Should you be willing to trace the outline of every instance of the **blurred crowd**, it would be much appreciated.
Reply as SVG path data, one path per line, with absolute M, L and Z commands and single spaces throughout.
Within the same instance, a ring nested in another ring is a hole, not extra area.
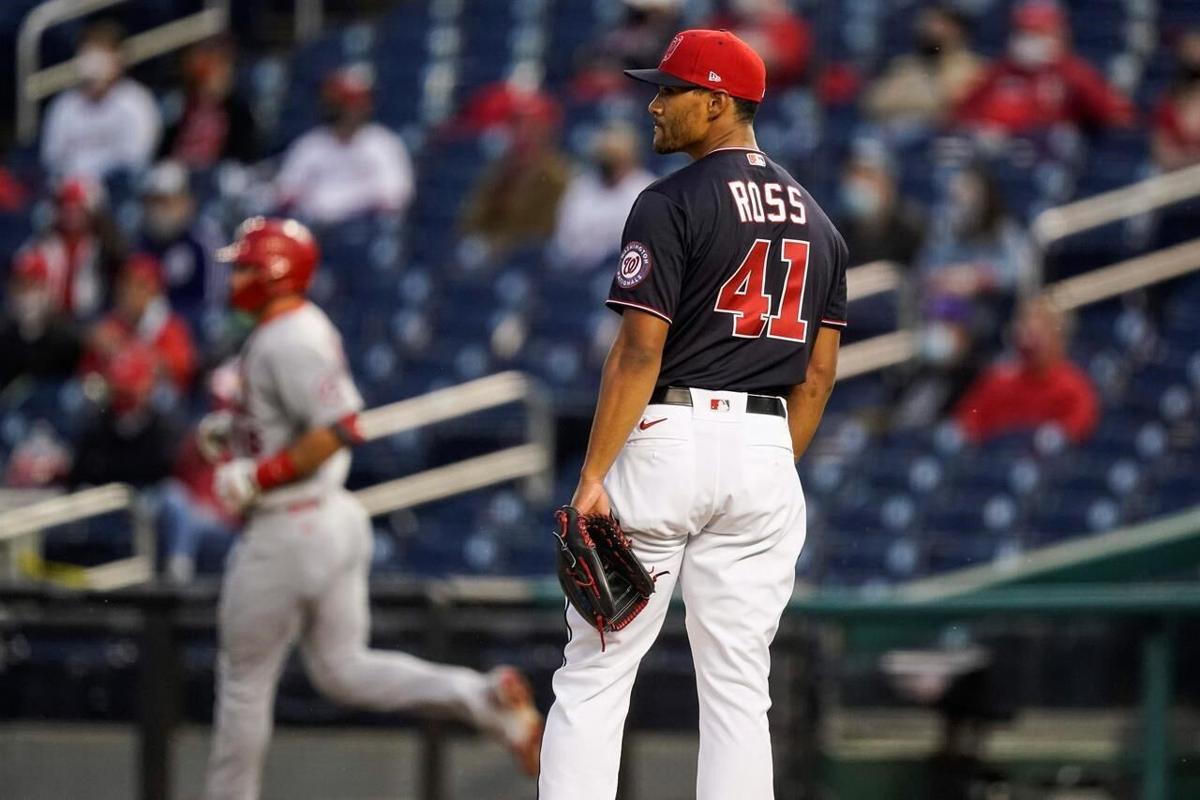
M 119 480 L 154 491 L 168 575 L 186 581 L 192 573 L 196 543 L 205 536 L 228 536 L 235 522 L 212 501 L 211 472 L 187 426 L 202 411 L 236 404 L 238 372 L 230 359 L 248 326 L 225 308 L 226 274 L 213 255 L 237 220 L 212 218 L 201 199 L 213 181 L 245 199 L 240 212 L 295 214 L 322 232 L 366 215 L 402 223 L 417 197 L 419 163 L 403 134 L 373 119 L 377 88 L 368 64 L 342 64 L 329 71 L 312 102 L 322 121 L 280 149 L 273 149 L 260 116 L 240 87 L 238 47 L 231 36 L 207 41 L 182 52 L 178 85 L 145 86 L 125 74 L 120 27 L 103 21 L 89 26 L 77 44 L 78 85 L 54 97 L 43 112 L 36 172 L 0 171 L 0 212 L 33 218 L 35 234 L 13 251 L 0 254 L 7 267 L 0 335 L 0 399 L 40 381 L 77 380 L 91 412 L 74 441 L 63 441 L 46 425 L 36 426 L 9 458 L 4 478 L 9 486 L 81 486 Z M 900 191 L 894 144 L 918 133 L 954 132 L 986 150 L 1007 138 L 1068 128 L 1082 135 L 1141 124 L 1153 130 L 1147 162 L 1163 172 L 1200 163 L 1200 29 L 1173 33 L 1177 79 L 1152 108 L 1139 108 L 1072 48 L 1071 18 L 1049 0 L 1016 3 L 1004 52 L 991 60 L 972 49 L 972 17 L 954 3 L 926 3 L 913 18 L 912 49 L 871 73 L 819 59 L 811 24 L 785 0 L 717 1 L 705 26 L 730 28 L 764 54 L 772 92 L 801 85 L 829 106 L 849 107 L 876 132 L 850 145 L 836 196 L 820 197 L 846 238 L 853 265 L 889 261 L 902 273 L 919 340 L 919 357 L 893 374 L 879 426 L 918 427 L 953 420 L 971 441 L 1052 422 L 1072 441 L 1084 441 L 1098 422 L 1098 400 L 1087 374 L 1066 359 L 1070 321 L 1039 296 L 1030 236 L 984 159 L 966 159 L 936 207 L 925 208 Z M 563 118 L 573 104 L 642 97 L 620 70 L 653 65 L 683 20 L 681 0 L 623 0 L 620 16 L 575 54 L 575 75 L 558 95 L 515 82 L 488 85 L 470 95 L 429 138 L 491 136 L 503 144 L 461 203 L 457 241 L 445 243 L 445 268 L 492 280 L 487 268 L 519 250 L 538 249 L 547 268 L 587 280 L 610 271 L 626 215 L 638 193 L 674 163 L 645 164 L 648 134 L 643 116 L 607 121 L 573 158 L 563 141 Z M 137 199 L 135 212 L 118 215 L 108 199 L 113 186 L 127 187 Z

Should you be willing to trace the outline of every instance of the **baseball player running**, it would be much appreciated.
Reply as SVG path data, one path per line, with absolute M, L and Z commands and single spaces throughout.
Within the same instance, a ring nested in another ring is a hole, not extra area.
M 441 711 L 471 722 L 507 743 L 526 772 L 536 774 L 542 723 L 526 680 L 509 666 L 483 674 L 464 668 L 433 664 L 402 653 L 368 650 L 368 572 L 373 537 L 366 512 L 343 487 L 350 463 L 349 447 L 360 441 L 355 419 L 364 404 L 349 375 L 339 335 L 324 313 L 304 298 L 320 255 L 312 234 L 296 221 L 253 218 L 242 224 L 234 243 L 221 251 L 220 258 L 232 263 L 230 305 L 254 315 L 256 324 L 241 353 L 241 398 L 229 426 L 214 418 L 200 425 L 209 450 L 216 442 L 228 441 L 234 457 L 218 466 L 215 492 L 228 507 L 246 513 L 246 526 L 224 578 L 219 613 L 218 691 L 214 740 L 208 769 L 207 796 L 211 800 L 251 800 L 259 796 L 260 773 L 271 730 L 273 704 L 278 677 L 293 643 L 299 639 L 309 676 L 319 690 L 339 702 L 381 711 L 421 708 Z
M 793 589 L 795 565 L 806 535 L 805 501 L 793 461 L 806 451 L 834 383 L 841 329 L 846 325 L 845 242 L 806 190 L 757 148 L 751 121 L 765 91 L 764 63 L 750 47 L 727 31 L 687 30 L 672 39 L 657 69 L 626 71 L 632 77 L 659 86 L 649 109 L 657 153 L 687 152 L 694 162 L 643 190 L 630 213 L 608 304 L 623 317 L 605 366 L 586 458 L 572 503 L 581 513 L 615 513 L 633 540 L 634 551 L 658 582 L 646 608 L 625 628 L 607 633 L 604 649 L 598 631 L 570 606 L 564 663 L 554 676 L 555 703 L 547 719 L 540 778 L 540 800 L 614 800 L 623 726 L 638 665 L 658 635 L 676 582 L 682 590 L 699 698 L 698 800 L 766 800 L 774 796 L 771 743 L 768 729 L 770 645 Z

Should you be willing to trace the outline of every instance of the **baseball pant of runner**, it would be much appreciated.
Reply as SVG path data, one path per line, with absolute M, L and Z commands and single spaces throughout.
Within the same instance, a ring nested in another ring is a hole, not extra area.
M 796 562 L 806 537 L 805 504 L 794 462 L 785 418 L 745 412 L 746 394 L 692 389 L 692 407 L 650 404 L 604 482 L 614 510 L 633 540 L 635 553 L 657 578 L 656 590 L 645 610 L 625 629 L 608 634 L 603 652 L 598 632 L 567 606 L 569 637 L 562 666 L 554 675 L 555 702 L 547 718 L 539 783 L 539 800 L 613 800 L 616 793 L 623 727 L 638 666 L 661 629 L 676 582 L 680 586 L 686 610 L 686 627 L 695 667 L 699 707 L 699 749 L 696 800 L 768 800 L 774 797 L 771 743 L 768 729 L 770 645 L 794 586 Z
M 320 692 L 344 704 L 383 712 L 426 707 L 482 726 L 494 721 L 487 677 L 473 670 L 430 663 L 400 652 L 367 649 L 369 620 L 367 575 L 371 557 L 372 535 L 367 513 L 350 494 L 340 491 L 306 504 L 292 504 L 292 508 L 254 513 L 224 578 L 219 614 L 218 694 L 214 738 L 208 769 L 207 800 L 254 800 L 258 798 L 263 761 L 271 733 L 276 683 L 293 643 L 299 639 L 308 675 Z

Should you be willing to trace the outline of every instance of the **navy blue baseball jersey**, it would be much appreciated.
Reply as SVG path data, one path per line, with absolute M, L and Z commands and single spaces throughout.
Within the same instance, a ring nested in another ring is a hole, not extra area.
M 846 327 L 846 244 L 810 194 L 782 168 L 759 151 L 740 147 L 716 150 L 646 188 L 637 199 L 625 226 L 621 256 L 607 302 L 613 310 L 640 309 L 670 323 L 657 384 L 781 395 L 804 381 L 809 357 L 820 326 Z

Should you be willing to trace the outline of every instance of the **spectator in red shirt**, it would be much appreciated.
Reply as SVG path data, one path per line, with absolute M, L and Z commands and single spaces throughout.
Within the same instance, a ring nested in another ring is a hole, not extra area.
M 969 440 L 978 443 L 1006 433 L 1033 429 L 1047 423 L 1058 425 L 1069 440 L 1077 443 L 1087 439 L 1098 422 L 1098 395 L 1086 373 L 1067 359 L 1063 318 L 1045 298 L 1039 298 L 1026 302 L 1019 311 L 1014 327 L 1014 342 L 1018 356 L 1015 361 L 998 364 L 985 371 L 968 390 L 956 408 L 955 419 Z
M 1200 28 L 1184 32 L 1175 47 L 1178 64 L 1178 74 L 1172 86 L 1160 101 L 1154 113 L 1152 151 L 1155 163 L 1165 172 L 1200 163 Z
M 791 11 L 783 0 L 729 0 L 727 12 L 718 14 L 703 27 L 715 29 L 729 29 L 752 46 L 765 62 L 771 87 L 794 85 L 807 76 L 812 50 L 812 33 L 807 23 Z
M 1046 0 L 1030 0 L 1016 7 L 1006 55 L 985 72 L 979 83 L 962 98 L 955 113 L 956 120 L 969 126 L 1012 134 L 1036 132 L 1062 123 L 1084 127 L 1127 126 L 1134 122 L 1134 109 L 1129 99 L 1110 85 L 1094 67 L 1071 51 L 1066 17 L 1058 6 Z
M 106 363 L 135 341 L 149 347 L 156 357 L 158 374 L 169 382 L 180 394 L 187 393 L 195 370 L 196 357 L 191 332 L 182 318 L 173 312 L 164 294 L 162 270 L 158 261 L 150 256 L 140 254 L 131 257 L 124 267 L 118 279 L 115 308 L 94 326 L 87 338 L 87 348 L 82 367 L 84 372 L 102 371 Z
M 105 304 L 114 273 L 122 262 L 126 251 L 124 241 L 108 213 L 105 191 L 99 183 L 87 178 L 68 178 L 55 185 L 53 196 L 53 218 L 50 226 L 27 243 L 24 248 L 37 253 L 45 262 L 55 310 L 64 312 L 82 321 L 93 318 Z

